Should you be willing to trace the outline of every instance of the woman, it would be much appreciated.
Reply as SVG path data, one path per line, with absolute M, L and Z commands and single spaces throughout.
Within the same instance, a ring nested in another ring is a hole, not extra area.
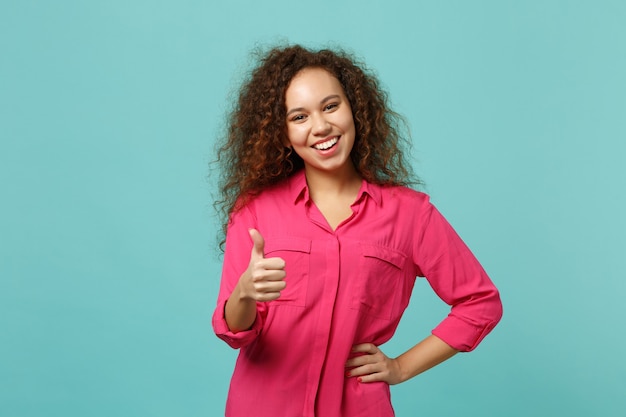
M 471 351 L 498 322 L 502 312 L 499 293 L 473 255 L 425 195 L 407 187 L 410 177 L 400 150 L 399 117 L 387 107 L 386 97 L 375 79 L 345 53 L 292 47 L 272 49 L 254 70 L 240 92 L 239 101 L 231 115 L 227 139 L 219 154 L 223 165 L 222 204 L 228 216 L 222 281 L 212 324 L 217 335 L 234 348 L 241 349 L 231 383 L 226 409 L 226 416 L 394 416 L 388 385 L 403 382 L 462 351 Z M 426 278 L 439 297 L 451 307 L 451 312 L 427 337 L 397 358 L 389 358 L 377 347 L 391 338 L 404 312 L 417 276 Z

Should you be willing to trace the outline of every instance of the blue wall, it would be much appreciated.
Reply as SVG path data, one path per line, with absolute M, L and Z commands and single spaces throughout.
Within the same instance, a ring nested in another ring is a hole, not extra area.
M 626 3 L 622 1 L 382 1 L 347 0 L 310 2 L 260 1 L 6 1 L 0 7 L 0 415 L 10 417 L 59 416 L 221 416 L 235 353 L 213 335 L 209 324 L 221 271 L 211 193 L 216 191 L 207 166 L 233 90 L 252 46 L 287 40 L 313 46 L 340 44 L 352 49 L 377 71 L 397 110 L 407 116 L 413 132 L 415 166 L 434 201 L 474 251 L 501 290 L 505 306 L 504 320 L 474 353 L 462 355 L 392 390 L 397 416 L 623 416 L 626 409 L 625 306 L 626 166 Z M 397 355 L 425 336 L 447 311 L 422 280 L 397 335 L 385 348 L 388 354 Z

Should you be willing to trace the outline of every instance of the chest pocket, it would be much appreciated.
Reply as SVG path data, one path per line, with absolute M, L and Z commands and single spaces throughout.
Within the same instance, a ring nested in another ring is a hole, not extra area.
M 274 306 L 288 305 L 306 307 L 306 299 L 309 282 L 309 271 L 310 261 L 311 241 L 307 239 L 292 237 L 287 238 L 270 238 L 266 239 L 265 248 L 265 257 L 281 257 L 285 262 L 285 277 L 286 287 L 281 293 L 280 298 L 271 302 Z
M 392 318 L 393 313 L 401 297 L 403 270 L 406 260 L 406 255 L 394 249 L 366 244 L 360 244 L 361 254 L 356 289 L 352 303 L 352 308 L 361 310 L 366 313 L 379 318 L 388 320 Z

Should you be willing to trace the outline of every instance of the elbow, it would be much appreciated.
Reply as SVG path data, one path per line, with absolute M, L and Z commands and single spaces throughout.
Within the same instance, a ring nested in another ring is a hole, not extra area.
M 492 313 L 491 311 L 492 317 L 492 321 L 494 326 L 494 328 L 497 323 L 499 323 L 502 318 L 503 314 L 503 306 L 501 298 L 499 293 L 498 290 L 495 290 L 494 301 L 493 300 Z

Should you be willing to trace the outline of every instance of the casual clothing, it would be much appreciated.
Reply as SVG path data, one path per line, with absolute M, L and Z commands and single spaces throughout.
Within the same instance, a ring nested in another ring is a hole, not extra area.
M 470 351 L 492 330 L 501 317 L 502 309 L 498 291 L 470 251 L 448 223 L 429 201 L 428 195 L 404 187 L 375 185 L 364 181 L 352 209 L 354 213 L 333 231 L 310 198 L 303 170 L 260 194 L 234 215 L 228 228 L 221 286 L 213 321 L 215 333 L 233 348 L 241 348 L 232 379 L 225 414 L 230 417 L 393 416 L 388 383 L 359 383 L 356 378 L 347 378 L 345 366 L 353 345 L 363 343 L 383 344 L 391 338 L 408 303 L 417 276 L 426 278 L 439 297 L 452 307 L 450 314 L 431 332 L 457 350 Z M 287 287 L 276 301 L 257 303 L 257 317 L 251 329 L 234 334 L 230 332 L 224 318 L 225 303 L 249 263 L 252 244 L 248 231 L 255 227 L 265 239 L 265 256 L 284 258 Z

